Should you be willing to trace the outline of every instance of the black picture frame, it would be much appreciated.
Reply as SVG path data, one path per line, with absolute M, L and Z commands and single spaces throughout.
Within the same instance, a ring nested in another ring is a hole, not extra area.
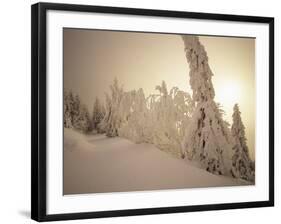
M 201 13 L 177 11 L 169 11 L 145 9 L 96 6 L 84 5 L 63 4 L 45 3 L 32 4 L 31 17 L 31 44 L 31 75 L 32 79 L 31 88 L 32 101 L 31 110 L 32 131 L 31 174 L 31 218 L 37 221 L 45 221 L 66 220 L 94 218 L 141 215 L 186 212 L 246 208 L 263 207 L 274 206 L 274 18 L 268 17 L 262 17 Z M 215 204 L 188 206 L 167 207 L 121 210 L 78 213 L 60 214 L 54 214 L 50 215 L 46 213 L 46 145 L 47 111 L 46 98 L 46 71 L 47 67 L 46 58 L 46 12 L 49 10 L 57 10 L 81 12 L 95 12 L 117 14 L 163 17 L 185 18 L 211 20 L 261 23 L 269 25 L 269 123 L 269 199 L 268 201 L 262 201 L 235 203 Z

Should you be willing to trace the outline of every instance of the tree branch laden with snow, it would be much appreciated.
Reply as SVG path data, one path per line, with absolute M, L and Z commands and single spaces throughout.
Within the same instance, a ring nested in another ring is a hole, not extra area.
M 196 161 L 204 168 L 208 171 L 217 174 L 230 175 L 231 167 L 231 155 L 230 134 L 225 122 L 222 118 L 222 115 L 217 105 L 214 100 L 215 93 L 212 82 L 212 78 L 213 74 L 210 68 L 206 51 L 204 47 L 200 42 L 198 36 L 184 35 L 182 38 L 184 42 L 187 61 L 189 65 L 190 70 L 189 74 L 190 78 L 190 85 L 193 92 L 193 99 L 196 103 L 195 109 L 192 115 L 192 121 L 187 132 L 183 143 L 187 157 Z

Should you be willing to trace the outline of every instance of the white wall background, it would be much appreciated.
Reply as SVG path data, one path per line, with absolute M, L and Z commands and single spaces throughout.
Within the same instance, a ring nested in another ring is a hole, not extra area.
M 30 92 L 30 5 L 36 1 L 13 0 L 15 1 L 1 1 L 0 24 L 0 106 L 0 176 L 0 223 L 36 223 L 29 218 L 30 212 Z M 275 99 L 275 124 L 275 154 L 276 206 L 272 208 L 262 208 L 204 212 L 127 217 L 90 220 L 78 220 L 59 223 L 87 223 L 114 224 L 120 223 L 124 224 L 139 223 L 172 223 L 176 224 L 185 223 L 219 223 L 278 223 L 281 217 L 281 205 L 280 190 L 281 184 L 279 159 L 281 155 L 279 150 L 281 146 L 280 135 L 281 121 L 279 115 L 281 111 L 279 96 L 281 96 L 280 80 L 280 41 L 281 37 L 280 28 L 280 6 L 277 1 L 256 1 L 234 0 L 230 1 L 216 0 L 207 1 L 199 0 L 192 1 L 184 0 L 159 1 L 153 0 L 91 0 L 60 0 L 60 2 L 70 3 L 130 7 L 202 12 L 264 16 L 275 16 Z

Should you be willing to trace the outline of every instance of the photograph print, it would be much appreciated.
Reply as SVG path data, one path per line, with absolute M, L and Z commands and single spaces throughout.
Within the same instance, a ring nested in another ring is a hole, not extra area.
M 181 189 L 215 187 L 229 187 L 255 185 L 255 38 L 242 37 L 211 36 L 191 34 L 152 33 L 70 28 L 63 28 L 63 111 L 64 134 L 63 157 L 63 195 Z

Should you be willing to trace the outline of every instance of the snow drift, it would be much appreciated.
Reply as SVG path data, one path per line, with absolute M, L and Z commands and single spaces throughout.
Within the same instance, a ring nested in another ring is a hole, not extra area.
M 94 147 L 94 145 L 89 143 L 86 138 L 86 136 L 72 129 L 64 128 L 64 149 L 65 151 L 84 150 L 92 150 Z
M 241 180 L 212 174 L 206 171 L 193 166 L 191 163 L 181 159 L 175 158 L 152 145 L 146 143 L 136 144 L 126 139 L 118 137 L 109 138 L 104 135 L 93 135 L 83 136 L 79 133 L 66 129 L 64 134 L 65 136 L 65 142 L 64 161 L 64 194 L 115 192 L 138 191 L 169 189 L 175 189 L 201 187 L 212 187 L 225 186 L 246 185 L 250 183 Z

